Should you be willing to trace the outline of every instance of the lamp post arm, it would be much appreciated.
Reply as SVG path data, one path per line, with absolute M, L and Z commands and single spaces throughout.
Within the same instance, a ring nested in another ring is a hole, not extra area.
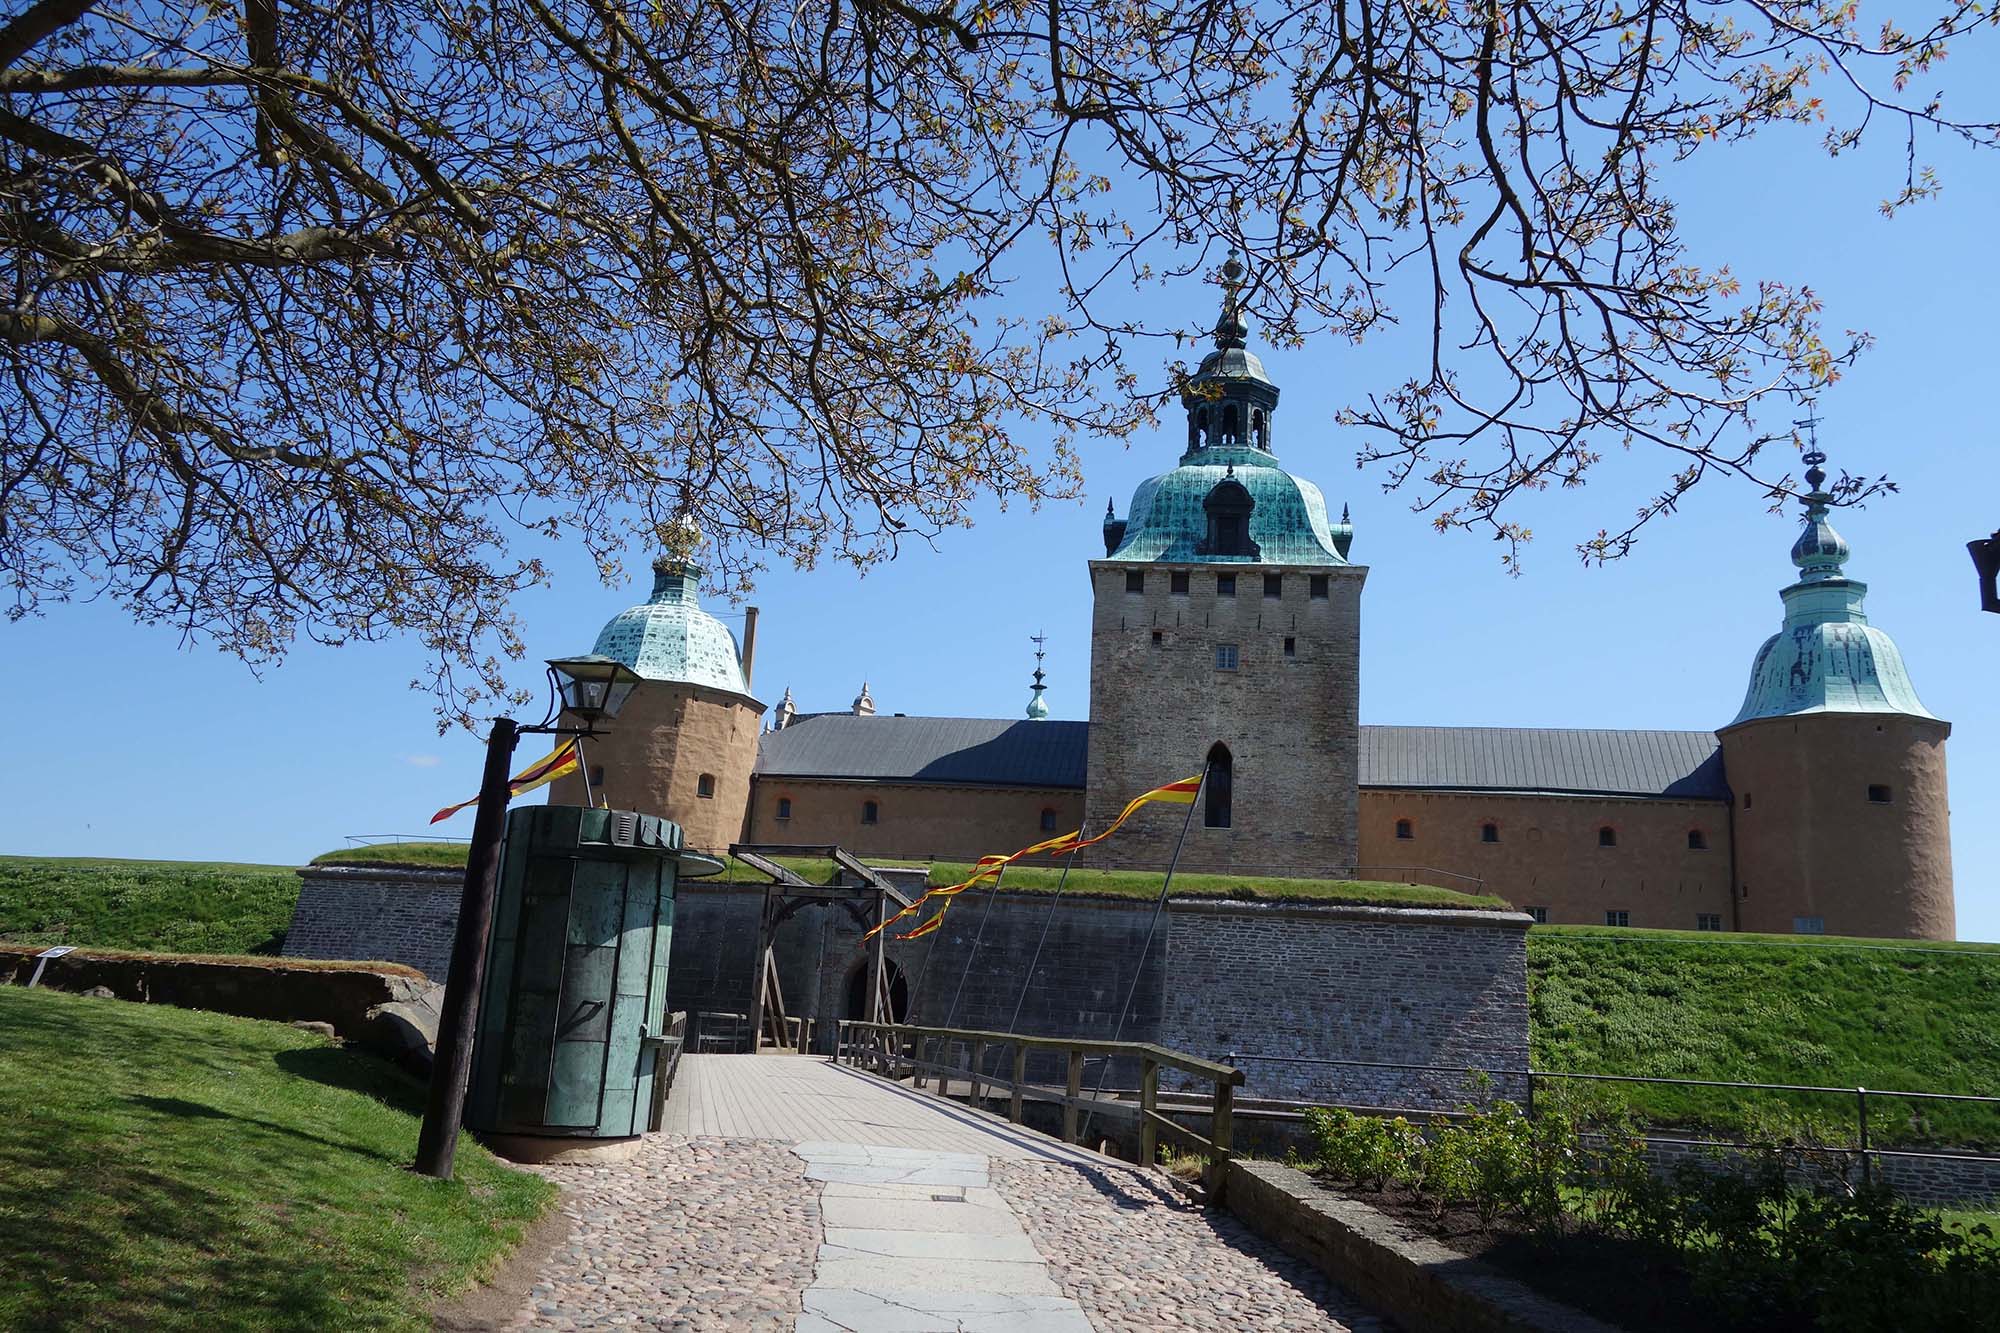
M 451 959 L 440 1015 L 438 1037 L 415 1166 L 418 1172 L 445 1180 L 452 1178 L 455 1153 L 469 1081 L 473 1047 L 506 813 L 511 794 L 509 774 L 520 728 L 509 718 L 499 718 L 493 723 L 477 805 Z

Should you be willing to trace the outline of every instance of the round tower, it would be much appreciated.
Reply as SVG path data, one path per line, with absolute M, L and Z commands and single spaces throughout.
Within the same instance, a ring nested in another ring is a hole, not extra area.
M 1742 709 L 1719 734 L 1733 802 L 1737 928 L 1749 931 L 1949 940 L 1956 937 L 1944 745 L 1951 728 L 1920 703 L 1894 641 L 1868 622 L 1863 607 L 1867 586 L 1842 572 L 1851 550 L 1829 521 L 1823 454 L 1808 453 L 1805 528 L 1790 553 L 1800 578 L 1782 591 L 1784 626 L 1757 654 Z
M 621 662 L 643 678 L 603 735 L 584 740 L 583 756 L 592 796 L 601 805 L 663 816 L 680 825 L 688 848 L 716 852 L 740 840 L 745 821 L 764 705 L 749 695 L 742 655 L 729 629 L 699 606 L 699 569 L 688 562 L 663 560 L 654 564 L 655 580 L 650 599 L 615 615 L 598 635 L 593 652 Z M 552 783 L 551 803 L 583 805 L 587 797 L 581 775 Z

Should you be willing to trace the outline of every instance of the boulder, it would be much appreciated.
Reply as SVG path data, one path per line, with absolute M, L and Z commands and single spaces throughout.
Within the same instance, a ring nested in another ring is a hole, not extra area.
M 439 1022 L 438 1000 L 443 988 L 434 986 L 427 993 L 374 1006 L 368 1011 L 356 1040 L 364 1047 L 392 1061 L 417 1077 L 428 1078 L 433 1062 Z

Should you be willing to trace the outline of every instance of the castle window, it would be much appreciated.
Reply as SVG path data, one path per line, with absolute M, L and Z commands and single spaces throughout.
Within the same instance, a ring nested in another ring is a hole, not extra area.
M 594 790 L 601 790 L 604 784 L 605 770 L 602 765 L 594 765 L 590 767 L 588 780 L 590 787 Z
M 1203 406 L 1196 414 L 1197 433 L 1199 442 L 1205 445 L 1213 442 L 1210 436 L 1210 409 Z
M 1708 844 L 1704 831 L 1697 829 L 1690 829 L 1687 835 L 1687 845 L 1689 850 L 1708 850 Z
M 792 800 L 788 797 L 779 797 L 776 804 L 776 819 L 781 820 L 789 820 L 792 816 Z
M 1413 822 L 1408 819 L 1397 819 L 1395 826 L 1395 837 L 1399 840 L 1410 840 L 1414 839 Z
M 1217 577 L 1217 596 L 1233 597 L 1236 595 L 1236 576 L 1232 574 L 1224 574 Z
M 1613 927 L 1629 927 L 1629 910 L 1619 909 L 1605 911 L 1605 925 Z
M 697 796 L 706 799 L 713 799 L 715 792 L 715 777 L 711 774 L 703 773 L 698 776 L 697 785 Z
M 1867 798 L 1870 803 L 1881 804 L 1891 804 L 1891 789 L 1888 785 L 1870 784 L 1867 789 Z
M 1752 799 L 1750 793 L 1745 793 L 1743 800 L 1743 807 L 1746 811 L 1751 808 Z
M 1260 548 L 1249 536 L 1250 519 L 1255 506 L 1254 499 L 1244 485 L 1231 475 L 1213 487 L 1202 501 L 1207 523 L 1207 539 L 1197 546 L 1198 552 L 1206 555 L 1258 557 Z
M 1481 825 L 1480 838 L 1482 843 L 1494 844 L 1500 842 L 1499 830 L 1497 824 L 1489 822 Z
M 864 802 L 861 822 L 867 826 L 879 823 L 879 804 L 875 801 L 871 800 Z
M 1617 843 L 1617 834 L 1615 829 L 1609 826 L 1602 826 L 1598 831 L 1598 846 L 1603 847 L 1615 847 Z
M 1283 653 L 1285 657 L 1291 658 L 1296 656 L 1296 642 L 1295 637 L 1284 637 L 1283 644 Z
M 1224 643 L 1215 645 L 1215 666 L 1217 670 L 1236 671 L 1239 663 L 1237 644 Z
M 1163 632 L 1159 630 L 1153 630 L 1151 633 L 1151 643 L 1155 646 L 1160 646 L 1163 642 Z
M 1172 573 L 1170 577 L 1170 590 L 1173 595 L 1186 596 L 1189 592 L 1190 576 L 1186 571 Z
M 1800 916 L 1794 918 L 1794 934 L 1825 934 L 1825 924 L 1822 916 Z
M 1045 832 L 1052 832 L 1056 830 L 1057 820 L 1057 812 L 1052 808 L 1044 808 L 1040 815 L 1040 829 Z
M 1310 598 L 1316 600 L 1326 600 L 1329 596 L 1329 576 L 1321 574 L 1311 575 L 1309 582 Z
M 1231 828 L 1233 785 L 1233 759 L 1226 746 L 1218 743 L 1209 751 L 1205 783 L 1206 805 L 1203 825 L 1210 828 Z
M 1126 592 L 1131 593 L 1143 593 L 1145 578 L 1143 571 L 1133 570 L 1126 573 Z
M 1238 445 L 1241 439 L 1240 410 L 1236 405 L 1230 404 L 1224 408 L 1222 416 L 1224 441 L 1225 445 Z
M 1263 579 L 1263 594 L 1266 599 L 1276 599 L 1282 597 L 1283 583 L 1283 576 L 1279 574 L 1266 574 Z
M 1718 932 L 1722 930 L 1721 917 L 1720 913 L 1698 913 L 1696 927 L 1697 931 L 1714 931 Z
M 1536 924 L 1546 924 L 1548 919 L 1548 908 L 1544 906 L 1527 906 L 1522 909 Z
M 1252 417 L 1255 445 L 1258 449 L 1268 451 L 1268 423 L 1266 415 L 1262 409 L 1255 410 Z

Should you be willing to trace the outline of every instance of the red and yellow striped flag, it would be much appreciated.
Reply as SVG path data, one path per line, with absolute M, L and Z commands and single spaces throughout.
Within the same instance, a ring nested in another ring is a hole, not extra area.
M 510 797 L 518 797 L 564 776 L 577 772 L 580 765 L 580 753 L 577 738 L 571 737 L 542 759 L 524 769 L 509 781 Z M 435 824 L 477 803 L 476 797 L 439 810 L 429 822 Z
M 1064 856 L 1074 854 L 1111 836 L 1140 809 L 1151 803 L 1192 804 L 1200 790 L 1205 773 L 1150 790 L 1129 802 L 1114 821 L 1096 836 L 1084 840 L 1081 829 L 1056 836 L 1006 856 L 990 855 L 979 859 L 971 876 L 957 884 L 932 889 L 907 907 L 877 924 L 861 937 L 862 944 L 894 922 L 917 913 L 932 897 L 946 900 L 935 915 L 912 930 L 894 937 L 899 940 L 915 939 L 938 929 L 952 898 L 987 879 L 995 879 L 1009 863 L 1034 855 Z

